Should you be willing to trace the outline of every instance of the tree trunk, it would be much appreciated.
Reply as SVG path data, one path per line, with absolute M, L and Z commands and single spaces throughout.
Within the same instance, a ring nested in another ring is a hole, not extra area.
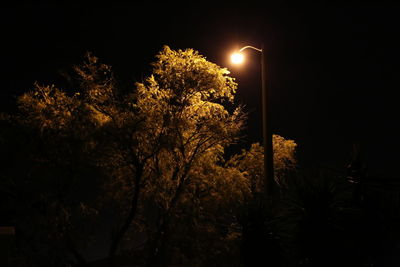
M 68 249 L 73 255 L 75 258 L 77 262 L 78 266 L 85 266 L 87 262 L 83 255 L 79 252 L 74 243 L 69 233 L 66 233 L 64 239 L 66 245 Z
M 146 263 L 146 267 L 159 267 L 163 266 L 164 261 L 163 260 L 163 256 L 165 253 L 165 246 L 167 234 L 169 230 L 170 222 L 170 217 L 184 191 L 184 184 L 186 183 L 186 179 L 182 179 L 182 182 L 179 184 L 175 194 L 170 203 L 170 208 L 164 213 L 162 222 L 153 239 L 152 243 L 150 247 L 150 251 L 148 259 Z M 186 174 L 189 171 L 185 171 Z
M 109 259 L 109 264 L 111 267 L 114 266 L 115 260 L 115 256 L 121 241 L 128 230 L 134 219 L 136 217 L 139 197 L 140 191 L 140 182 L 143 174 L 144 168 L 144 164 L 141 164 L 137 170 L 136 172 L 135 183 L 134 193 L 132 197 L 130 209 L 129 213 L 125 221 L 119 230 L 116 234 L 111 243 L 109 253 L 108 255 Z

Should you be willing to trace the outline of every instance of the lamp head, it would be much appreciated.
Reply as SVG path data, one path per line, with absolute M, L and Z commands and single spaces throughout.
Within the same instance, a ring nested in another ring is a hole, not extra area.
M 235 53 L 234 52 L 231 56 L 231 59 L 232 63 L 236 64 L 240 64 L 243 63 L 244 59 L 244 57 L 242 53 L 238 52 Z

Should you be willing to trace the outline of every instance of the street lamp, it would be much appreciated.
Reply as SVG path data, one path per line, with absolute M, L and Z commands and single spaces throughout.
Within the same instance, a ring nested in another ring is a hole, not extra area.
M 240 64 L 244 62 L 244 56 L 242 52 L 246 49 L 251 49 L 257 51 L 261 53 L 261 69 L 262 91 L 262 122 L 263 134 L 264 156 L 264 190 L 267 195 L 270 196 L 273 194 L 275 183 L 274 177 L 273 160 L 273 150 L 272 133 L 270 125 L 270 121 L 271 109 L 269 103 L 269 95 L 267 90 L 266 77 L 266 55 L 264 47 L 260 49 L 252 46 L 244 46 L 239 50 L 231 55 L 231 59 L 232 63 L 236 64 Z

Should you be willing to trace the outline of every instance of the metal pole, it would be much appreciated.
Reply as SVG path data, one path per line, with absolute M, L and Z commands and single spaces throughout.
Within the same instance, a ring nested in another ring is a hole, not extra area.
M 269 101 L 269 96 L 267 88 L 267 58 L 264 46 L 262 46 L 261 57 L 262 93 L 262 120 L 263 134 L 264 156 L 264 188 L 265 194 L 269 197 L 273 196 L 275 182 L 274 178 L 273 159 L 273 147 L 271 125 L 271 119 L 270 121 L 271 113 L 271 109 Z

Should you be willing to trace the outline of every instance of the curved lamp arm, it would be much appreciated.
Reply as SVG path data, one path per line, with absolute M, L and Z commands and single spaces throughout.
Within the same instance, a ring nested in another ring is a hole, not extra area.
M 243 47 L 238 51 L 241 52 L 246 49 L 252 49 L 258 51 L 258 52 L 262 52 L 262 49 L 257 48 L 252 46 L 245 46 Z

